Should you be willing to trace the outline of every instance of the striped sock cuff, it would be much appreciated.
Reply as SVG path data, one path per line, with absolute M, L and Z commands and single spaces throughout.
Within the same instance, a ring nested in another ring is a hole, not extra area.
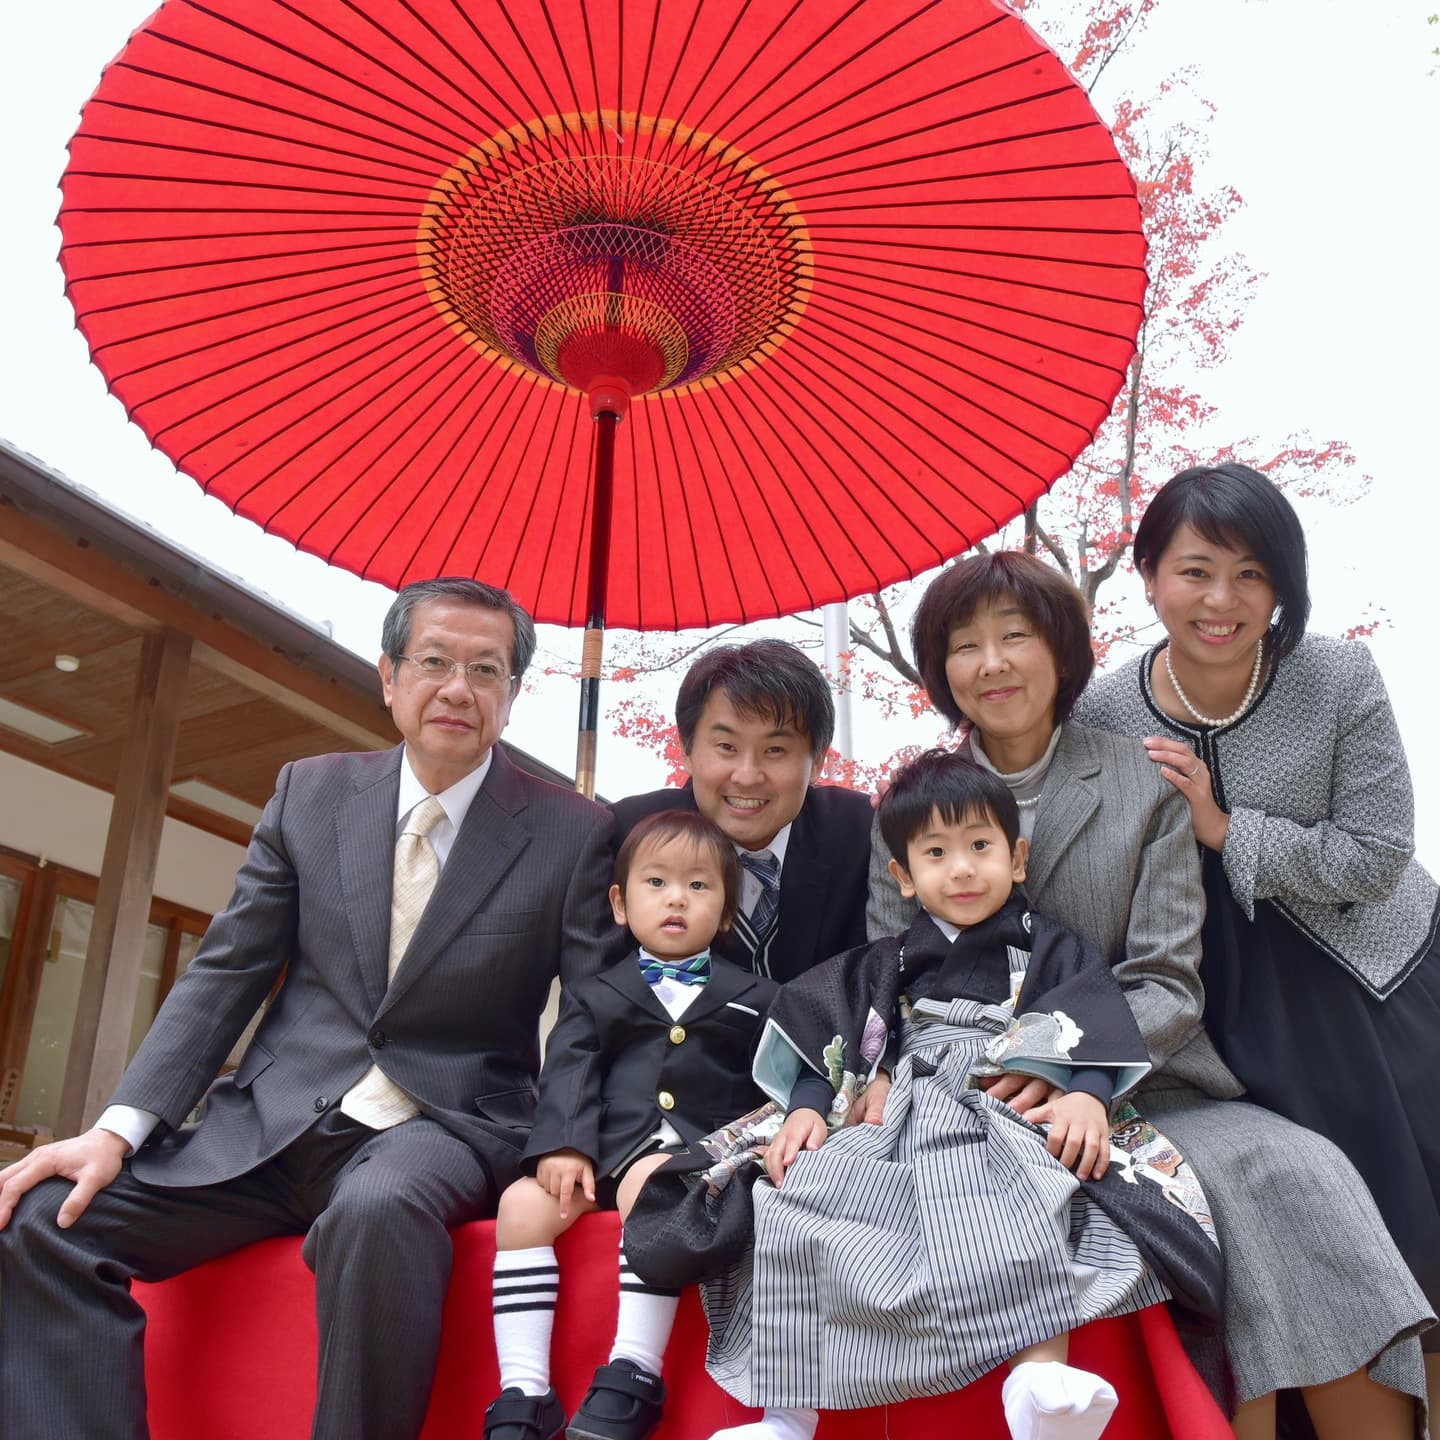
M 493 1312 L 497 1315 L 524 1311 L 553 1310 L 556 1306 L 559 1284 L 559 1271 L 553 1247 L 546 1247 L 497 1252 L 494 1271 L 493 1292 Z

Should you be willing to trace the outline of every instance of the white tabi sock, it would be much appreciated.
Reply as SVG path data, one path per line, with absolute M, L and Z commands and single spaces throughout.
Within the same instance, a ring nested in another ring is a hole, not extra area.
M 501 1389 L 517 1388 L 526 1396 L 543 1396 L 550 1389 L 550 1350 L 558 1288 L 559 1271 L 553 1246 L 496 1251 L 493 1290 L 493 1320 Z
M 1118 1403 L 1115 1390 L 1103 1378 L 1058 1362 L 1025 1362 L 1015 1366 L 1002 1387 L 1004 1409 L 1012 1440 L 1099 1440 Z
M 679 1301 L 679 1291 L 649 1285 L 633 1272 L 626 1258 L 622 1233 L 619 1260 L 619 1309 L 616 1334 L 609 1360 L 627 1359 L 642 1369 L 658 1377 L 662 1371 L 663 1357 L 672 1329 Z
M 710 1440 L 813 1440 L 818 1424 L 818 1412 L 811 1409 L 791 1409 L 767 1408 L 760 1421 L 715 1432 Z

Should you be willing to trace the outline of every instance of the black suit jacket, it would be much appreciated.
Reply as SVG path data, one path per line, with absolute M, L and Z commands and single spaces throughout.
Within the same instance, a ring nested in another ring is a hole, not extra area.
M 243 1173 L 277 1154 L 342 1097 L 374 1061 L 433 1118 L 476 1150 L 498 1186 L 515 1177 L 533 1115 L 538 1061 L 537 1021 L 557 972 L 569 984 L 599 969 L 611 927 L 608 905 L 611 819 L 601 806 L 521 772 L 499 751 L 460 828 L 429 903 L 391 984 L 387 982 L 391 889 L 402 747 L 385 753 L 317 756 L 286 765 L 252 839 L 230 903 L 212 922 L 189 970 L 176 982 L 113 1099 L 158 1114 L 166 1126 L 133 1158 L 134 1173 L 151 1184 L 179 1186 L 213 1184 Z M 199 1126 L 179 1130 L 248 1021 L 283 972 L 285 977 L 236 1073 L 213 1085 Z
M 767 1010 L 779 986 L 714 956 L 711 975 L 679 1020 L 673 1020 L 640 971 L 635 950 L 616 965 L 567 989 L 560 1015 L 548 1041 L 537 1116 L 525 1157 L 530 1161 L 564 1148 L 579 1150 L 594 1162 L 597 1174 L 607 1175 L 640 1151 L 665 1120 L 690 1144 L 764 1102 L 751 1077 L 752 1061 Z
M 781 874 L 779 921 L 769 950 L 771 975 L 783 983 L 833 955 L 867 942 L 865 916 L 873 809 L 868 796 L 837 786 L 813 785 L 791 829 Z M 663 789 L 613 802 L 617 845 L 641 817 L 668 809 L 696 810 L 692 784 L 680 789 Z M 714 950 L 748 969 L 748 957 L 733 935 L 718 938 Z

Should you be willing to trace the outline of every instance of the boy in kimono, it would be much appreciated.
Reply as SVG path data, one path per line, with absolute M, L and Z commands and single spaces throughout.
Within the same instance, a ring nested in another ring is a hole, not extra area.
M 1092 1319 L 1125 1313 L 1167 1297 L 1130 1233 L 1131 1193 L 1144 1189 L 1145 1224 L 1168 1209 L 1192 1232 L 1218 1294 L 1218 1252 L 1155 1183 L 1111 1173 L 1108 1106 L 1150 1069 L 1145 1047 L 1107 962 L 1074 934 L 1030 912 L 1022 892 L 1027 852 L 1013 795 L 1003 780 L 953 753 L 932 751 L 901 771 L 880 805 L 880 824 L 898 884 L 924 908 L 907 934 L 846 952 L 785 986 L 770 1011 L 756 1059 L 755 1079 L 789 1114 L 765 1154 L 772 1185 L 755 1186 L 753 1284 L 734 1279 L 707 1287 L 711 1374 L 744 1403 L 766 1407 L 762 1421 L 720 1432 L 713 1440 L 810 1440 L 821 1408 L 857 1408 L 958 1389 L 1004 1362 L 1011 1367 L 1002 1394 L 1014 1440 L 1096 1440 L 1118 1402 L 1107 1381 L 1067 1364 L 1069 1330 Z M 1041 1076 L 1063 1089 L 1025 1118 L 985 1093 L 985 1081 L 1006 1069 Z M 864 1124 L 832 1129 L 886 1073 L 892 1077 L 888 1098 L 871 1091 Z
M 493 1313 L 502 1392 L 485 1413 L 485 1440 L 645 1440 L 658 1426 L 663 1408 L 662 1362 L 680 1292 L 645 1284 L 630 1270 L 621 1241 L 619 1319 L 613 1348 L 570 1424 L 550 1380 L 550 1346 L 559 1277 L 553 1242 L 581 1216 L 597 1209 L 617 1209 L 625 1218 L 643 1181 L 675 1148 L 686 1146 L 757 1102 L 750 1069 L 763 1018 L 778 986 L 711 953 L 711 944 L 735 916 L 740 881 L 734 848 L 714 824 L 695 812 L 667 811 L 644 818 L 630 831 L 617 856 L 610 898 L 617 923 L 628 928 L 637 947 L 621 962 L 567 990 L 542 1068 L 537 1115 L 525 1158 L 535 1172 L 506 1189 L 498 1210 Z

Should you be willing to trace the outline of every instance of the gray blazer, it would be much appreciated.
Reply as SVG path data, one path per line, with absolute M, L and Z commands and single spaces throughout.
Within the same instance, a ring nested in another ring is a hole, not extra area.
M 1036 911 L 1080 933 L 1110 958 L 1156 1068 L 1141 1090 L 1185 1082 L 1221 1099 L 1239 1096 L 1244 1089 L 1219 1057 L 1201 1024 L 1204 998 L 1199 969 L 1204 900 L 1198 857 L 1185 801 L 1161 778 L 1140 743 L 1069 722 L 1065 725 L 1043 785 L 1033 832 L 1026 890 Z M 872 938 L 904 932 L 916 909 L 901 897 L 887 868 L 889 853 L 877 831 L 873 838 L 868 925 Z
M 611 817 L 603 807 L 518 771 L 500 749 L 460 828 L 431 900 L 391 983 L 387 984 L 391 884 L 402 747 L 385 753 L 318 756 L 286 765 L 252 839 L 229 906 L 213 920 L 191 966 L 174 986 L 113 1099 L 158 1114 L 166 1124 L 132 1161 L 137 1177 L 161 1186 L 213 1184 L 246 1172 L 286 1148 L 376 1062 L 429 1115 L 476 1150 L 497 1187 L 514 1178 L 533 1118 L 538 1064 L 537 1021 L 556 973 L 568 982 L 598 970 L 613 927 L 605 897 L 609 881 Z M 284 979 L 236 1073 L 213 1085 L 199 1126 L 180 1130 L 245 1025 L 282 974 Z
M 1413 857 L 1414 800 L 1405 754 L 1383 682 L 1367 646 L 1330 637 L 1309 635 L 1272 672 L 1253 708 L 1233 724 L 1213 730 L 1184 725 L 1163 714 L 1149 689 L 1152 651 L 1089 686 L 1076 710 L 1087 723 L 1132 736 L 1166 733 L 1189 741 L 1210 767 L 1217 800 L 1231 817 L 1221 859 L 1233 896 L 1250 919 L 1257 900 L 1265 899 L 1378 999 L 1389 995 L 1431 949 L 1440 919 L 1437 884 Z

